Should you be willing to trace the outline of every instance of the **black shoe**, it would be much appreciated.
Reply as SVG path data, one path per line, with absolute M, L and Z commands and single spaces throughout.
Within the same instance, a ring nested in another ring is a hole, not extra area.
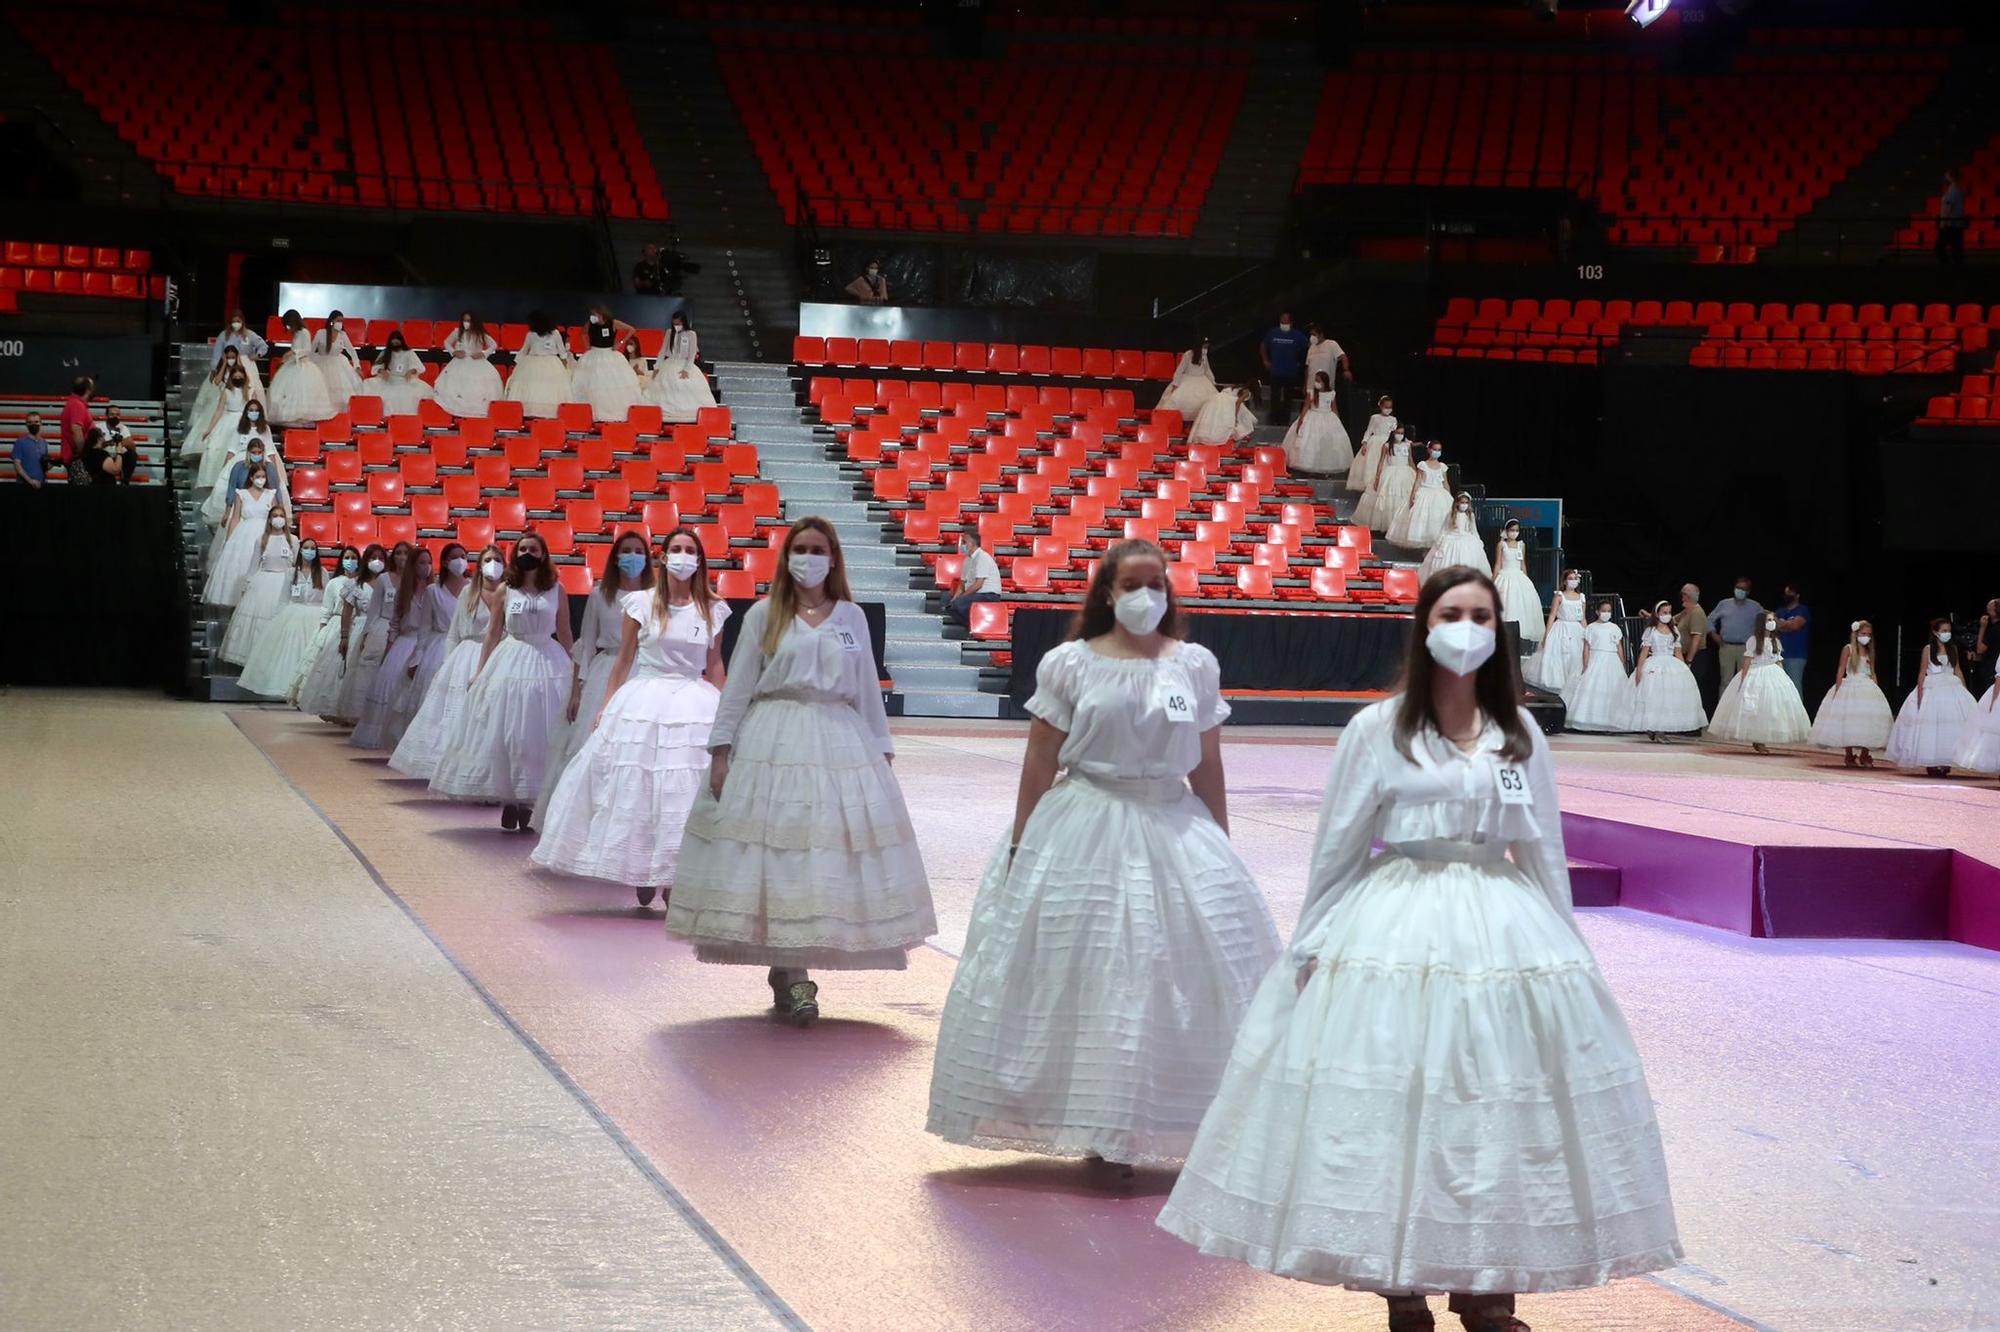
M 519 817 L 518 806 L 512 803 L 503 803 L 501 808 L 500 819 L 502 830 L 515 831 Z
M 811 1027 L 820 1017 L 820 1010 L 817 1000 L 817 984 L 808 980 L 794 983 L 788 989 L 781 1003 L 784 1015 L 791 1024 L 803 1028 Z
M 649 885 L 642 885 L 634 887 L 638 904 L 642 907 L 650 906 L 654 900 L 656 893 L 656 887 Z

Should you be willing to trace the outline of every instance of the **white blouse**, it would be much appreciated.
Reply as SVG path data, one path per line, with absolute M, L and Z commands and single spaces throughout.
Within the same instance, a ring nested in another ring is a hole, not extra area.
M 677 372 L 683 370 L 693 373 L 698 356 L 698 341 L 696 333 L 691 329 L 682 331 L 677 336 L 669 329 L 665 346 L 655 365 L 655 374 L 670 368 Z
M 1744 643 L 1743 658 L 1753 665 L 1767 665 L 1780 664 L 1783 656 L 1781 643 L 1773 632 L 1767 639 L 1761 652 L 1754 634 Z
M 326 581 L 322 599 L 322 624 L 336 618 L 342 605 L 347 602 L 347 593 L 356 580 L 344 573 L 334 575 Z
M 1428 490 L 1441 488 L 1446 485 L 1448 476 L 1448 466 L 1439 461 L 1427 459 L 1417 465 L 1419 488 Z
M 1654 656 L 1674 657 L 1679 637 L 1672 631 L 1653 626 L 1647 629 L 1643 637 L 1643 645 Z
M 796 618 L 767 659 L 760 644 L 770 605 L 765 599 L 749 609 L 729 663 L 727 681 L 710 735 L 710 749 L 731 745 L 742 720 L 755 699 L 773 695 L 845 703 L 856 711 L 866 732 L 877 741 L 881 753 L 894 754 L 866 617 L 859 606 L 847 601 L 837 602 L 827 620 L 815 628 Z
M 1398 418 L 1393 415 L 1378 412 L 1370 416 L 1361 442 L 1364 446 L 1381 444 L 1387 441 L 1398 423 Z
M 1231 710 L 1220 694 L 1220 664 L 1208 648 L 1182 641 L 1155 658 L 1120 658 L 1103 655 L 1084 640 L 1070 640 L 1050 651 L 1037 666 L 1036 691 L 1025 707 L 1033 715 L 1066 734 L 1058 761 L 1070 774 L 1098 781 L 1170 780 L 1177 784 L 1201 762 L 1201 736 L 1227 718 Z
M 695 679 L 705 675 L 711 646 L 719 640 L 732 608 L 722 599 L 712 600 L 706 621 L 693 603 L 669 607 L 665 623 L 657 618 L 653 589 L 644 589 L 624 594 L 620 599 L 620 626 L 626 618 L 639 624 L 639 638 L 631 678 L 660 677 Z
M 376 361 L 376 373 L 380 376 L 420 376 L 424 368 L 422 358 L 414 351 L 406 348 L 386 353 Z
M 579 676 L 587 675 L 595 658 L 601 654 L 615 658 L 621 647 L 625 615 L 621 605 L 625 597 L 633 593 L 620 594 L 616 602 L 606 603 L 601 585 L 592 589 L 586 600 L 579 629 L 572 646 L 571 657 Z M 651 589 L 639 589 L 647 595 L 651 596 Z M 612 578 L 618 577 L 614 564 Z
M 530 333 L 525 337 L 518 354 L 522 356 L 544 355 L 569 359 L 571 354 L 567 338 L 558 330 L 543 334 Z
M 1592 622 L 1584 631 L 1585 644 L 1591 649 L 1615 655 L 1624 641 L 1624 633 L 1615 623 L 1604 621 Z
M 358 354 L 343 328 L 337 331 L 326 326 L 313 336 L 311 350 L 316 355 L 337 355 L 345 357 L 358 369 L 359 363 Z
M 485 359 L 498 349 L 498 344 L 490 334 L 475 334 L 461 329 L 454 329 L 440 344 L 440 350 L 455 355 L 461 354 L 472 359 Z

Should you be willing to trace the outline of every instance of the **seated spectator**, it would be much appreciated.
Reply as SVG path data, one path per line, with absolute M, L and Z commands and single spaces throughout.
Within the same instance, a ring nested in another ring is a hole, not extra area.
M 122 464 L 117 483 L 130 484 L 141 472 L 141 461 L 128 429 L 122 419 L 122 411 L 115 402 L 105 406 L 105 415 L 100 427 L 104 436 L 104 445 L 111 455 L 116 456 Z
M 87 401 L 94 388 L 94 380 L 89 376 L 79 376 L 73 382 L 69 396 L 65 400 L 60 417 L 60 433 L 59 442 L 60 456 L 66 471 L 80 456 L 88 433 L 96 424 Z M 74 483 L 85 479 L 79 471 L 68 478 Z
M 888 304 L 888 290 L 886 279 L 882 274 L 880 260 L 870 260 L 865 272 L 847 285 L 845 293 L 860 303 L 874 305 Z
M 647 241 L 643 247 L 641 260 L 635 265 L 632 273 L 633 291 L 638 294 L 651 295 L 664 295 L 664 276 L 661 263 L 659 244 Z
M 976 532 L 966 532 L 960 538 L 960 552 L 963 558 L 959 578 L 947 592 L 946 618 L 962 627 L 969 627 L 969 608 L 976 602 L 1001 599 L 1003 587 L 1001 573 L 994 558 L 982 548 Z
M 30 412 L 25 416 L 23 433 L 12 443 L 11 454 L 16 482 L 40 489 L 47 483 L 48 446 L 41 437 L 42 421 L 39 413 Z
M 89 431 L 80 454 L 80 462 L 91 484 L 114 485 L 129 483 L 128 468 L 130 460 L 130 448 L 121 441 L 113 443 L 102 428 L 93 426 Z

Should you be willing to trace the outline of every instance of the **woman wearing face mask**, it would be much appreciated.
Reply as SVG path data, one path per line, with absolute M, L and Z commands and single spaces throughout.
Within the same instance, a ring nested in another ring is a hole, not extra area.
M 2000 683 L 1990 684 L 1967 718 L 1955 759 L 1955 766 L 1969 771 L 2000 774 Z M 1994 609 L 1989 603 L 1989 614 Z
M 219 529 L 238 490 L 247 485 L 252 474 L 263 473 L 267 486 L 285 502 L 289 503 L 284 471 L 260 402 L 253 401 L 247 404 L 235 427 L 233 438 L 223 447 L 213 440 L 203 462 L 220 459 L 213 484 L 199 511 L 204 521 Z M 210 563 L 221 553 L 222 533 L 217 530 L 209 554 Z
M 389 334 L 383 348 L 372 364 L 373 373 L 361 391 L 380 397 L 385 415 L 416 415 L 422 402 L 437 397 L 432 387 L 423 380 L 424 364 L 419 355 L 409 347 L 402 331 L 398 328 Z
M 1560 590 L 1552 600 L 1541 642 L 1522 669 L 1523 677 L 1530 683 L 1552 692 L 1561 693 L 1582 667 L 1584 644 L 1583 629 L 1585 602 L 1582 592 L 1580 571 L 1572 568 L 1563 571 Z
M 343 572 L 349 576 L 340 587 L 334 627 L 301 686 L 297 700 L 300 710 L 328 721 L 340 721 L 339 700 L 350 662 L 360 660 L 363 637 L 367 628 L 366 608 L 373 603 L 376 583 L 388 577 L 389 551 L 378 543 L 371 543 L 360 555 L 351 570 L 343 557 Z M 354 719 L 349 713 L 345 719 L 351 725 Z
M 347 411 L 352 397 L 361 392 L 360 361 L 357 351 L 346 330 L 344 314 L 337 309 L 329 313 L 325 325 L 313 336 L 311 356 L 314 363 L 320 370 L 335 413 Z
M 178 452 L 183 460 L 200 456 L 209 470 L 197 472 L 196 488 L 213 484 L 214 472 L 207 461 L 212 443 L 223 448 L 231 441 L 246 406 L 253 402 L 262 403 L 264 393 L 253 363 L 247 362 L 233 346 L 225 351 L 211 373 L 204 380 L 195 401 L 185 417 L 186 427 Z
M 696 421 L 699 410 L 717 405 L 705 374 L 697 362 L 699 351 L 698 339 L 684 312 L 676 311 L 672 317 L 662 352 L 643 390 L 644 400 L 661 405 L 663 421 L 670 423 L 690 423 Z
M 1472 500 L 1469 494 L 1460 493 L 1453 501 L 1451 515 L 1444 529 L 1432 544 L 1419 568 L 1420 583 L 1443 568 L 1458 565 L 1474 568 L 1490 576 L 1491 568 L 1478 535 Z
M 450 633 L 458 604 L 474 572 L 466 547 L 455 541 L 446 543 L 439 552 L 436 579 L 421 593 L 422 614 L 417 619 L 417 631 L 421 636 L 421 646 L 393 676 L 391 733 L 398 737 L 394 749 L 420 709 L 431 684 L 454 643 Z M 391 675 L 385 664 L 385 676 Z
M 219 546 L 208 561 L 208 574 L 202 600 L 211 606 L 235 607 L 248 577 L 255 567 L 271 514 L 284 511 L 275 488 L 269 484 L 268 470 L 261 464 L 261 450 L 253 448 L 252 457 L 259 459 L 244 478 L 244 485 L 232 493 L 218 538 Z
M 290 532 L 290 515 L 282 504 L 274 502 L 258 533 L 251 566 L 218 654 L 224 661 L 241 666 L 246 662 L 256 642 L 289 600 L 299 545 Z
M 1469 1332 L 1523 1332 L 1512 1314 L 1515 1293 L 1576 1288 L 1673 1266 L 1681 1256 L 1653 1104 L 1630 1032 L 1574 921 L 1555 775 L 1547 743 L 1519 707 L 1512 659 L 1495 651 L 1500 609 L 1494 584 L 1471 569 L 1450 568 L 1430 580 L 1419 595 L 1403 691 L 1360 712 L 1341 734 L 1326 788 L 1303 913 L 1289 951 L 1260 986 L 1215 1100 L 1158 1224 L 1204 1251 L 1291 1278 L 1383 1293 L 1394 1332 L 1426 1332 L 1435 1325 L 1424 1296 L 1443 1292 Z
M 418 547 L 406 557 L 403 576 L 399 576 L 386 618 L 390 627 L 387 647 L 378 668 L 372 674 L 361 705 L 358 723 L 347 743 L 360 749 L 394 750 L 409 720 L 409 714 L 399 713 L 396 702 L 417 661 L 434 639 L 441 639 L 447 622 L 434 618 L 433 587 L 433 558 L 428 550 Z
M 1643 635 L 1634 680 L 1630 729 L 1645 732 L 1653 743 L 1664 743 L 1665 733 L 1699 733 L 1709 725 L 1696 679 L 1681 655 L 1680 638 L 1674 627 L 1674 613 L 1670 602 L 1660 601 L 1652 608 L 1651 621 Z
M 1225 445 L 1251 437 L 1257 424 L 1254 412 L 1250 405 L 1251 391 L 1248 387 L 1220 389 L 1200 410 L 1188 432 L 1188 443 L 1200 445 Z
M 1771 744 L 1797 745 L 1810 739 L 1811 723 L 1795 686 L 1782 668 L 1783 657 L 1776 612 L 1768 612 L 1755 624 L 1736 676 L 1727 683 L 1710 724 L 1707 735 L 1716 740 L 1751 744 L 1755 753 L 1769 754 Z
M 411 721 L 389 759 L 389 768 L 406 776 L 429 780 L 444 752 L 446 742 L 457 725 L 471 681 L 482 657 L 487 630 L 495 615 L 502 613 L 507 567 L 503 551 L 491 543 L 482 550 L 470 577 L 456 597 L 445 636 L 446 646 L 442 663 L 430 678 Z
M 1956 758 L 1966 725 L 1977 704 L 1966 687 L 1949 618 L 1938 618 L 1931 623 L 1931 632 L 1917 665 L 1917 684 L 1899 711 L 1887 745 L 1887 757 L 1900 767 L 1924 769 L 1929 776 L 1945 776 Z
M 1028 709 L 1034 717 L 1014 821 L 990 860 L 973 906 L 973 925 L 943 1012 L 932 1077 L 928 1129 L 957 1144 L 1135 1164 L 1183 1160 L 1222 1074 L 1237 1027 L 1277 951 L 1277 936 L 1262 895 L 1229 841 L 1220 727 L 1230 711 L 1220 694 L 1220 665 L 1206 648 L 1182 641 L 1163 550 L 1148 540 L 1114 542 L 1098 565 L 1071 639 L 1041 659 Z
M 285 696 L 296 708 L 301 706 L 323 659 L 331 658 L 332 665 L 326 676 L 337 687 L 338 655 L 332 650 L 335 640 L 342 630 L 341 608 L 347 591 L 359 574 L 361 567 L 361 552 L 352 545 L 340 548 L 330 576 L 325 581 L 321 599 L 320 618 L 313 637 L 300 657 L 294 678 L 285 691 Z
M 314 336 L 307 328 L 296 310 L 287 310 L 282 318 L 290 346 L 272 377 L 265 399 L 272 421 L 281 426 L 312 425 L 330 418 L 335 412 L 326 377 L 313 355 Z
M 219 363 L 228 351 L 235 350 L 246 360 L 254 377 L 257 361 L 268 354 L 269 348 L 265 340 L 249 327 L 243 311 L 239 308 L 231 312 L 224 327 L 211 344 L 211 368 Z
M 1519 644 L 1536 645 L 1543 637 L 1544 615 L 1538 591 L 1526 572 L 1525 544 L 1519 520 L 1509 518 L 1504 524 L 1494 549 L 1493 576 L 1501 596 L 1503 620 L 1515 624 Z
M 272 434 L 263 402 L 252 394 L 245 373 L 237 367 L 213 405 L 211 423 L 196 444 L 200 460 L 194 483 L 196 490 L 210 490 L 227 480 L 230 468 L 243 458 L 249 435 L 259 435 L 268 445 Z
M 663 573 L 651 586 L 619 595 L 620 639 L 598 708 L 579 716 L 575 730 L 585 738 L 562 770 L 550 798 L 532 863 L 558 872 L 630 885 L 642 907 L 673 884 L 687 816 L 708 773 L 707 749 L 724 679 L 721 636 L 730 608 L 713 594 L 702 546 L 692 530 L 677 526 L 663 541 Z
M 652 590 L 656 580 L 655 568 L 642 532 L 628 531 L 620 535 L 605 556 L 605 564 L 596 586 L 586 600 L 571 656 L 567 707 L 550 740 L 550 752 L 532 817 L 533 826 L 544 829 L 549 800 L 568 763 L 581 748 L 607 696 L 607 687 L 622 645 L 626 620 L 621 605 L 630 593 Z
M 1614 618 L 1614 604 L 1609 599 L 1596 605 L 1593 622 L 1584 630 L 1583 666 L 1563 690 L 1567 729 L 1594 732 L 1618 732 L 1628 730 L 1633 688 L 1627 672 L 1625 634 Z
M 285 698 L 300 674 L 309 649 L 324 618 L 323 601 L 326 579 L 315 540 L 307 538 L 297 543 L 297 555 L 286 590 L 285 603 L 257 637 L 244 662 L 237 684 L 247 691 L 268 698 Z
M 459 323 L 440 343 L 440 347 L 450 358 L 435 380 L 435 396 L 440 405 L 457 417 L 484 418 L 493 400 L 500 398 L 503 387 L 501 377 L 489 358 L 499 350 L 499 344 L 480 319 L 469 311 L 462 313 Z
M 530 417 L 554 417 L 560 404 L 569 400 L 572 356 L 565 332 L 543 311 L 531 311 L 527 322 L 529 330 L 515 356 L 505 387 L 505 399 L 522 403 L 524 414 Z
M 1350 492 L 1365 493 L 1370 489 L 1378 466 L 1397 424 L 1392 397 L 1384 394 L 1378 401 L 1376 410 L 1367 423 L 1355 461 L 1348 471 L 1344 488 Z
M 1284 438 L 1282 445 L 1292 470 L 1328 475 L 1346 472 L 1353 463 L 1353 451 L 1349 436 L 1336 411 L 1336 398 L 1330 375 L 1320 372 L 1314 376 L 1304 407 Z
M 569 681 L 568 656 L 573 645 L 566 596 L 557 578 L 543 538 L 529 530 L 516 544 L 499 613 L 490 619 L 473 679 L 430 782 L 432 792 L 458 801 L 500 802 L 502 830 L 531 832 L 530 813 L 542 783 L 553 734 L 562 716 Z
M 1813 723 L 1810 739 L 1816 747 L 1844 750 L 1845 766 L 1873 768 L 1872 751 L 1887 745 L 1894 719 L 1886 698 L 1877 681 L 1872 623 L 1860 619 L 1851 624 L 1849 642 L 1842 648 L 1834 684 L 1823 699 Z
M 348 726 L 357 725 L 388 649 L 397 632 L 396 610 L 401 585 L 409 579 L 416 547 L 407 542 L 399 542 L 389 551 L 384 571 L 376 571 L 371 562 L 367 571 L 374 575 L 368 585 L 368 596 L 352 595 L 342 613 L 352 619 L 357 644 L 346 653 L 333 715 Z
M 666 924 L 667 934 L 691 941 L 701 962 L 766 966 L 777 1012 L 796 1025 L 810 1025 L 819 1015 L 817 989 L 806 969 L 902 970 L 910 951 L 936 930 L 931 897 L 914 832 L 890 765 L 893 750 L 866 618 L 851 599 L 837 537 L 827 520 L 806 516 L 790 526 L 768 597 L 746 613 L 710 739 L 711 772 L 690 813 Z
M 588 404 L 596 421 L 623 421 L 640 398 L 640 381 L 622 348 L 635 336 L 635 329 L 612 316 L 607 307 L 593 306 L 588 322 L 588 347 L 574 366 L 565 401 Z
M 1415 481 L 1408 503 L 1390 524 L 1386 536 L 1390 542 L 1412 549 L 1426 550 L 1446 525 L 1451 513 L 1453 501 L 1448 468 L 1442 461 L 1442 444 L 1433 440 L 1426 445 L 1426 458 L 1413 469 Z
M 1184 421 L 1193 422 L 1219 391 L 1209 359 L 1209 339 L 1203 338 L 1197 345 L 1182 354 L 1158 404 L 1159 410 L 1179 411 Z
M 1415 487 L 1417 474 L 1411 463 L 1411 446 L 1403 426 L 1399 425 L 1392 430 L 1387 449 L 1376 469 L 1371 487 L 1358 504 L 1353 519 L 1355 524 L 1369 527 L 1374 533 L 1386 535 L 1391 526 L 1406 510 Z

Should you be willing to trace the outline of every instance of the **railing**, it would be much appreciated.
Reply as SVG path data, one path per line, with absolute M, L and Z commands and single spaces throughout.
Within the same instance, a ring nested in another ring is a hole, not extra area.
M 808 219 L 820 226 L 933 232 L 1032 235 L 1047 234 L 1184 238 L 1191 236 L 1200 212 L 1199 207 L 1157 207 L 1136 205 L 1043 203 L 1024 200 L 971 199 L 820 193 L 799 188 L 795 195 L 795 226 Z M 1045 227 L 1050 219 L 1061 225 Z
M 1642 341 L 1683 344 L 1686 357 L 1711 338 L 1707 328 L 1695 326 L 1629 325 L 1614 335 L 1546 335 L 1523 330 L 1466 325 L 1454 341 L 1438 337 L 1435 329 L 1427 355 L 1442 347 L 1457 357 L 1465 347 L 1484 353 L 1499 349 L 1517 353 L 1522 350 L 1592 352 L 1601 363 L 1607 352 Z M 1933 345 L 1945 339 L 1928 339 L 1921 345 L 1828 335 L 1820 337 L 1757 340 L 1778 352 L 1795 346 L 1809 355 L 1815 350 L 1832 350 L 1839 353 L 1837 365 L 1738 365 L 1719 362 L 1717 368 L 1853 371 L 1847 352 L 1889 348 L 1897 353 L 1885 366 L 1865 373 L 1880 375 L 1926 373 L 1924 363 L 1944 352 L 1960 353 L 1956 338 L 1949 349 Z M 1464 336 L 1476 332 L 1479 339 Z M 1928 373 L 1957 373 L 1953 370 Z
M 1930 258 L 1938 222 L 1905 214 L 1830 216 L 1814 214 L 1703 214 L 1611 212 L 1606 219 L 1610 232 L 1613 252 L 1649 249 L 1718 247 L 1711 262 L 1746 262 L 1766 260 L 1821 263 L 1875 263 L 1901 255 Z M 1898 243 L 1898 234 L 1914 224 L 1923 238 L 1921 247 Z M 1969 222 L 1990 220 L 1976 215 Z

